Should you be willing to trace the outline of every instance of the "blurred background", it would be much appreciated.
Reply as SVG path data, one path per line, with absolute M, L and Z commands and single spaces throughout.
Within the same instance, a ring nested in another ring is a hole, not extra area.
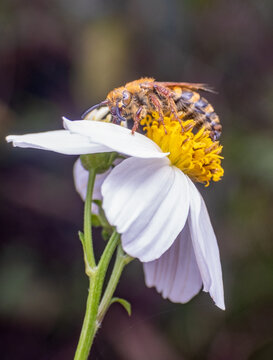
M 84 271 L 81 246 L 76 233 L 82 228 L 83 205 L 73 186 L 72 167 L 76 157 L 28 149 L 14 149 L 3 140 L 6 135 L 60 129 L 62 114 L 75 120 L 88 107 L 102 100 L 111 89 L 142 76 L 151 76 L 161 81 L 208 82 L 219 94 L 208 94 L 207 98 L 211 101 L 222 121 L 225 177 L 221 182 L 200 189 L 206 201 L 217 236 L 221 254 L 227 311 L 223 312 L 215 307 L 207 294 L 201 293 L 186 305 L 172 304 L 154 291 L 145 287 L 142 266 L 136 260 L 127 267 L 116 293 L 132 302 L 133 315 L 130 319 L 118 304 L 112 306 L 96 339 L 92 359 L 151 360 L 205 359 L 214 360 L 273 359 L 273 244 L 272 240 L 273 188 L 273 143 L 272 139 L 273 99 L 273 1 L 206 0 L 115 0 L 54 0 L 1 0 L 0 5 L 0 129 L 1 138 L 0 167 L 1 171 L 0 202 L 1 237 L 0 242 L 0 333 L 1 359 L 72 359 L 80 331 L 85 308 L 88 284 Z M 96 251 L 100 252 L 103 242 L 96 230 Z

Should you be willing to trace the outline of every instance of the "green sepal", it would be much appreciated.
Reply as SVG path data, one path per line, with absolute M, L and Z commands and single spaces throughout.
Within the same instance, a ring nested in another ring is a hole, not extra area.
M 99 174 L 106 172 L 112 165 L 114 161 L 118 156 L 118 153 L 114 152 L 109 152 L 105 153 L 85 154 L 80 156 L 81 162 L 84 168 L 89 171 L 92 169 L 94 169 L 98 175 Z
M 127 312 L 130 317 L 131 315 L 131 304 L 126 300 L 121 298 L 115 297 L 111 299 L 110 305 L 116 302 L 117 302 L 124 307 L 124 308 Z

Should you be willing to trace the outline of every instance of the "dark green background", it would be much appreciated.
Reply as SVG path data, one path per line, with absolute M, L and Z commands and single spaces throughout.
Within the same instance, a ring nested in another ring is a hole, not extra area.
M 0 124 L 1 143 L 0 164 L 1 173 L 0 200 L 1 241 L 0 262 L 0 359 L 72 359 L 83 317 L 88 285 L 83 266 L 81 246 L 76 233 L 82 227 L 82 202 L 73 188 L 72 167 L 76 158 L 30 149 L 14 149 L 3 141 L 6 135 L 60 129 L 62 115 L 75 119 L 88 107 L 100 101 L 114 87 L 143 76 L 152 76 L 161 81 L 206 82 L 219 92 L 207 95 L 222 120 L 225 176 L 222 181 L 202 190 L 217 235 L 221 254 L 227 311 L 223 312 L 215 307 L 207 294 L 201 293 L 187 305 L 172 304 L 144 284 L 142 266 L 136 261 L 129 266 L 118 288 L 118 295 L 124 296 L 132 302 L 133 315 L 130 319 L 119 305 L 113 305 L 96 340 L 92 359 L 157 360 L 202 359 L 216 360 L 273 359 L 273 260 L 272 231 L 273 153 L 272 130 L 273 104 L 273 2 L 269 0 L 230 1 L 224 0 L 213 1 L 143 0 L 138 1 L 64 0 L 2 0 L 0 4 Z M 101 250 L 103 243 L 97 231 L 96 236 L 97 253 Z

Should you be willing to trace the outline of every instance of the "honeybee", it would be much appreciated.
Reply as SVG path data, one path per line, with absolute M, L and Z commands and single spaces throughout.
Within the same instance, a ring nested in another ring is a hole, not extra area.
M 93 109 L 107 105 L 111 114 L 113 123 L 119 124 L 123 121 L 127 122 L 133 119 L 132 134 L 138 129 L 140 122 L 146 115 L 155 111 L 159 114 L 159 120 L 164 127 L 164 116 L 172 115 L 174 119 L 180 123 L 183 132 L 183 127 L 182 120 L 192 119 L 196 122 L 194 128 L 198 129 L 203 126 L 210 131 L 210 136 L 213 141 L 217 141 L 221 134 L 222 127 L 218 116 L 214 111 L 213 107 L 205 98 L 201 97 L 198 90 L 214 92 L 209 87 L 203 84 L 195 83 L 173 82 L 158 82 L 151 78 L 141 78 L 141 79 L 130 82 L 109 92 L 105 100 L 93 106 L 84 113 L 82 117 L 86 117 Z

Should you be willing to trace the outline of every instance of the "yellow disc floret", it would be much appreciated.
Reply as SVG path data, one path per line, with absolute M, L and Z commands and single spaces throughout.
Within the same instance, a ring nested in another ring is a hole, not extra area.
M 224 171 L 221 165 L 221 160 L 223 157 L 219 155 L 222 151 L 222 147 L 217 140 L 215 143 L 209 136 L 209 131 L 203 127 L 196 133 L 192 132 L 196 121 L 191 120 L 181 121 L 184 131 L 178 121 L 173 120 L 169 117 L 164 117 L 164 121 L 165 129 L 162 123 L 158 119 L 158 114 L 153 112 L 152 116 L 148 115 L 141 122 L 144 131 L 149 138 L 159 145 L 162 151 L 170 153 L 168 157 L 173 165 L 180 169 L 194 181 L 205 183 L 207 187 L 211 181 L 219 181 L 223 175 Z

